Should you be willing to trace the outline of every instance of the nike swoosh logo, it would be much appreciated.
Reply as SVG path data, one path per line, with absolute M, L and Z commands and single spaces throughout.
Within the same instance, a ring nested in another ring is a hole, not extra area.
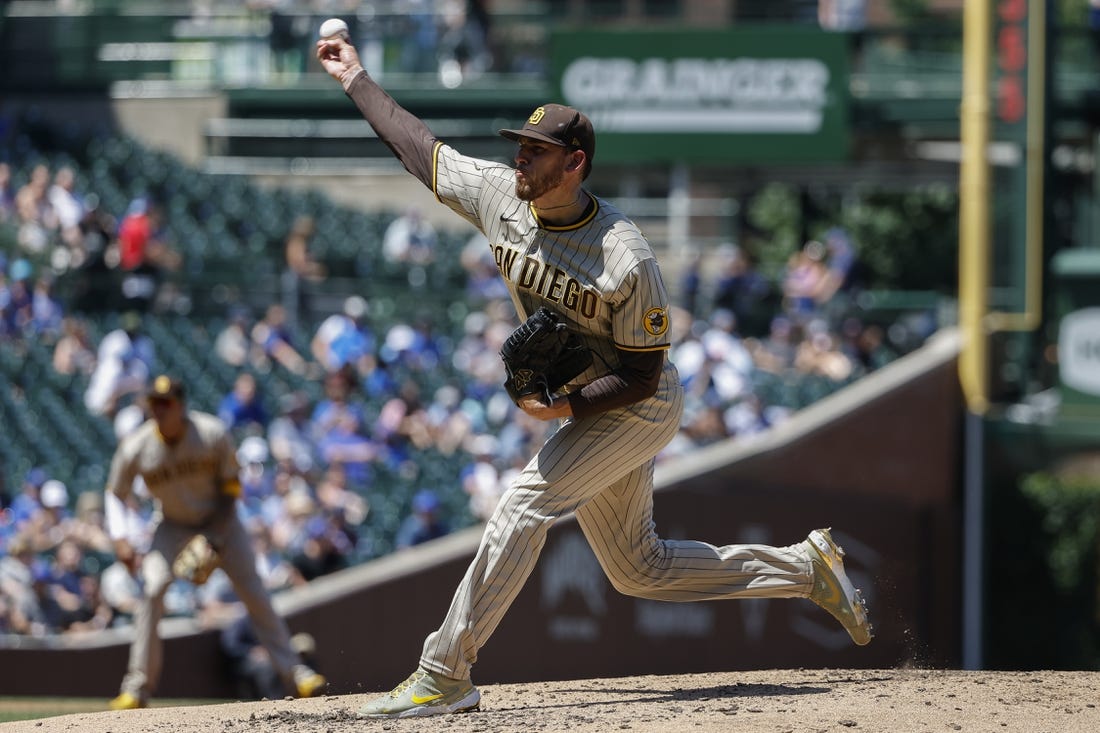
M 508 218 L 503 215 L 500 216 L 500 221 L 505 222 L 513 222 L 513 223 L 517 220 L 513 218 Z
M 411 697 L 411 702 L 416 705 L 421 705 L 429 703 L 444 697 L 444 694 L 438 694 L 420 697 L 414 693 Z

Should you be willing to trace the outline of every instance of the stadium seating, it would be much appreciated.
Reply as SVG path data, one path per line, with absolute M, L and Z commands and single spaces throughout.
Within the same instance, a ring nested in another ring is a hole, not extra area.
M 46 162 L 53 169 L 63 163 L 76 168 L 79 191 L 96 193 L 102 209 L 119 217 L 136 197 L 152 197 L 164 204 L 169 237 L 184 257 L 185 267 L 172 281 L 186 296 L 179 305 L 147 314 L 143 326 L 155 344 L 159 369 L 173 372 L 188 384 L 192 405 L 211 412 L 231 389 L 237 370 L 216 358 L 212 345 L 232 306 L 243 302 L 257 314 L 277 297 L 285 236 L 296 216 L 312 215 L 318 227 L 314 254 L 335 272 L 352 276 L 327 284 L 296 335 L 301 350 L 325 314 L 336 311 L 350 292 L 366 293 L 371 305 L 371 323 L 378 336 L 397 321 L 411 321 L 423 313 L 437 314 L 434 327 L 445 345 L 458 342 L 469 307 L 464 295 L 465 276 L 457 257 L 441 257 L 425 267 L 420 287 L 411 286 L 406 265 L 395 266 L 382 259 L 380 243 L 394 212 L 368 213 L 339 206 L 319 192 L 263 188 L 236 176 L 200 174 L 166 153 L 148 150 L 135 141 L 113 134 L 83 140 L 74 135 L 60 135 L 26 122 L 0 141 L 0 157 L 13 163 L 19 185 L 34 162 Z M 115 442 L 111 421 L 88 414 L 81 401 L 88 379 L 54 374 L 50 345 L 31 338 L 0 348 L 0 418 L 8 428 L 8 438 L 0 442 L 0 461 L 10 487 L 32 466 L 45 466 L 68 485 L 72 496 L 86 490 L 101 490 Z M 415 455 L 414 465 L 396 469 L 381 467 L 370 490 L 371 518 L 362 528 L 361 559 L 391 551 L 394 534 L 417 488 L 451 486 L 441 495 L 456 527 L 473 521 L 457 479 L 468 456 L 428 450 Z M 819 399 L 840 386 L 829 381 L 757 373 L 752 388 L 765 404 L 794 410 Z M 316 400 L 322 392 L 319 380 L 274 367 L 254 370 L 268 414 L 278 414 L 278 396 L 300 389 Z M 81 314 L 94 344 L 117 325 L 119 313 L 106 303 Z M 438 369 L 402 376 L 415 378 L 423 396 L 431 396 L 439 386 L 461 378 L 445 360 Z M 468 233 L 442 231 L 441 251 L 460 252 Z M 78 272 L 61 275 L 57 290 L 64 295 L 68 279 L 82 277 Z

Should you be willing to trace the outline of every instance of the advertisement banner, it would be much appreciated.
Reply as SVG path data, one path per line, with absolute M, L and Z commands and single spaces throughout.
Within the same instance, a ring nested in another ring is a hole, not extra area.
M 810 28 L 774 28 L 656 31 L 649 30 L 591 31 L 580 30 L 556 31 L 551 38 L 553 77 L 563 102 L 584 111 L 592 120 L 597 132 L 596 159 L 601 162 L 634 163 L 670 161 L 707 164 L 837 161 L 847 158 L 849 143 L 848 46 L 846 36 Z

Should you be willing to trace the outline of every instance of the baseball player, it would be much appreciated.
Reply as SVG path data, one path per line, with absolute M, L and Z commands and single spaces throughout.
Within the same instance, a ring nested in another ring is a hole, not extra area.
M 235 445 L 225 425 L 213 415 L 187 409 L 183 384 L 165 375 L 156 377 L 145 397 L 152 417 L 121 440 L 113 457 L 106 487 L 108 504 L 107 525 L 121 561 L 134 554 L 119 507 L 128 498 L 136 478 L 141 477 L 156 505 L 151 545 L 142 563 L 143 600 L 136 614 L 128 668 L 119 695 L 110 702 L 111 709 L 144 708 L 157 685 L 162 665 L 162 644 L 156 629 L 163 612 L 165 593 L 174 579 L 173 561 L 195 535 L 204 535 L 217 553 L 218 560 L 250 616 L 256 633 L 287 687 L 301 697 L 315 696 L 326 684 L 325 678 L 303 663 L 292 649 L 287 626 L 274 610 L 258 572 L 250 538 L 236 515 L 236 500 L 240 493 Z
M 408 717 L 474 710 L 481 696 L 471 681 L 471 666 L 532 571 L 552 522 L 572 511 L 613 586 L 621 592 L 649 599 L 688 601 L 730 598 L 810 598 L 840 621 L 858 645 L 872 638 L 863 600 L 843 572 L 842 553 L 825 530 L 814 530 L 805 541 L 790 546 L 732 545 L 717 547 L 703 542 L 662 540 L 655 534 L 651 511 L 654 458 L 680 428 L 683 393 L 675 368 L 664 356 L 669 346 L 669 302 L 660 271 L 646 239 L 626 216 L 582 187 L 595 153 L 595 136 L 589 119 L 575 109 L 551 103 L 536 108 L 522 128 L 499 132 L 518 144 L 513 167 L 465 156 L 435 138 L 423 123 L 398 105 L 363 69 L 356 50 L 345 38 L 333 37 L 317 42 L 317 57 L 401 163 L 445 204 L 484 233 L 522 321 L 542 305 L 563 317 L 596 355 L 591 367 L 549 400 L 535 396 L 520 400 L 519 407 L 534 418 L 560 421 L 557 429 L 505 492 L 485 528 L 482 541 L 440 627 L 426 638 L 416 672 L 394 689 L 358 710 L 363 717 Z

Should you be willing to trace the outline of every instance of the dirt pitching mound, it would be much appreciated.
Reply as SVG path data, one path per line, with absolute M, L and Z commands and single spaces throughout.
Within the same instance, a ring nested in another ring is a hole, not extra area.
M 152 733 L 344 733 L 370 731 L 416 731 L 420 733 L 517 733 L 529 731 L 560 733 L 677 733 L 684 730 L 711 733 L 829 732 L 940 733 L 944 731 L 1044 733 L 1094 733 L 1100 730 L 1100 672 L 970 672 L 947 670 L 806 670 L 798 669 L 716 673 L 482 686 L 482 710 L 473 713 L 412 720 L 365 720 L 355 717 L 356 709 L 375 694 L 327 696 L 315 699 L 250 702 L 189 707 L 157 707 L 136 711 L 84 713 L 0 725 L 0 733 Z

